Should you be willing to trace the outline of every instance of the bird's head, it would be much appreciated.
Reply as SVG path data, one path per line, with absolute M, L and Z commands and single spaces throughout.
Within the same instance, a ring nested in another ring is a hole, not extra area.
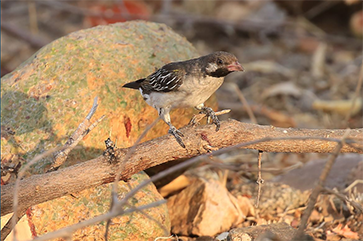
M 241 71 L 245 70 L 243 68 L 238 61 L 238 60 L 233 54 L 226 52 L 218 51 L 220 52 L 215 52 L 211 54 L 207 55 L 203 57 L 203 61 L 205 65 L 205 69 L 206 75 L 214 77 L 224 77 L 230 73 L 236 71 Z

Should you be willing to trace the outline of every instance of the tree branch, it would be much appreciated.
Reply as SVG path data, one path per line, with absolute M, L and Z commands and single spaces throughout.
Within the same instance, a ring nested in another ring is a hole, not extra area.
M 216 132 L 214 125 L 207 125 L 196 127 L 187 127 L 180 129 L 185 136 L 183 140 L 187 148 L 181 148 L 172 136 L 167 135 L 139 144 L 134 153 L 125 161 L 126 152 L 133 147 L 117 150 L 115 162 L 111 164 L 102 156 L 73 166 L 49 173 L 29 177 L 20 181 L 19 198 L 19 210 L 34 205 L 72 193 L 103 184 L 112 182 L 116 175 L 116 168 L 121 160 L 125 163 L 121 179 L 126 180 L 133 174 L 159 164 L 166 162 L 183 158 L 188 158 L 206 153 L 213 149 L 219 149 L 241 143 L 255 141 L 241 148 L 255 149 L 267 152 L 283 152 L 306 153 L 310 152 L 325 153 L 333 152 L 337 142 L 343 137 L 345 130 L 332 130 L 322 129 L 318 130 L 308 129 L 287 129 L 243 123 L 234 120 L 222 121 L 220 131 Z M 346 139 L 346 143 L 342 148 L 341 152 L 348 152 L 363 153 L 363 129 L 354 129 Z M 1 216 L 12 212 L 14 184 L 2 185 L 1 192 Z M 264 138 L 263 142 L 257 141 Z
M 69 138 L 65 144 L 64 143 L 63 149 L 55 153 L 53 162 L 46 172 L 50 172 L 58 169 L 66 160 L 68 156 L 68 155 L 89 132 L 100 122 L 104 119 L 105 115 L 101 116 L 98 120 L 93 123 L 92 124 L 90 120 L 96 111 L 98 106 L 98 97 L 95 97 L 94 100 L 92 107 L 90 111 L 84 120 Z

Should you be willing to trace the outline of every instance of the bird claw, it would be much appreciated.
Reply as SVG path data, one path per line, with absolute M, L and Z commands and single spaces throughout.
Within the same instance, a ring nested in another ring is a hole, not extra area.
M 197 119 L 196 115 L 194 115 L 189 122 L 188 125 L 192 126 L 196 126 L 199 122 Z
M 203 113 L 207 116 L 208 124 L 210 119 L 211 121 L 212 119 L 212 123 L 216 125 L 216 131 L 219 131 L 220 127 L 220 122 L 215 113 L 210 107 L 203 107 L 201 111 L 201 113 Z
M 168 132 L 168 133 L 173 135 L 178 143 L 180 143 L 178 144 L 184 148 L 186 148 L 185 145 L 182 140 L 181 137 L 184 137 L 184 134 L 177 129 L 173 126 L 172 128 L 171 126 Z

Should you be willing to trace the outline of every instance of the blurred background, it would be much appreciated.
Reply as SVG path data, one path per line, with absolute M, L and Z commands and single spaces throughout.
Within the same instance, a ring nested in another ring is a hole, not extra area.
M 358 83 L 362 61 L 362 47 L 363 21 L 362 2 L 358 0 L 283 1 L 265 0 L 232 1 L 218 0 L 160 0 L 146 1 L 120 0 L 32 0 L 26 1 L 2 0 L 1 8 L 1 76 L 9 73 L 47 43 L 75 31 L 96 26 L 138 19 L 165 23 L 190 41 L 197 49 L 201 55 L 220 50 L 229 51 L 237 56 L 246 71 L 228 76 L 224 85 L 218 90 L 217 95 L 220 109 L 232 109 L 231 113 L 221 118 L 232 118 L 245 122 L 252 122 L 283 127 L 308 128 L 355 128 L 362 127 L 362 103 L 361 90 L 356 90 Z
M 241 62 L 247 63 L 258 60 L 271 60 L 289 69 L 298 70 L 306 70 L 311 68 L 311 58 L 321 44 L 326 44 L 328 54 L 325 56 L 329 64 L 351 60 L 359 62 L 363 26 L 362 3 L 358 0 L 322 0 L 318 1 L 304 0 L 298 1 L 248 0 L 242 1 L 206 0 L 93 0 L 2 0 L 1 4 L 1 75 L 8 73 L 29 57 L 37 50 L 51 41 L 74 31 L 95 26 L 138 19 L 165 23 L 184 36 L 195 45 L 202 55 L 215 50 L 227 50 L 241 55 Z M 348 51 L 353 51 L 358 55 L 354 56 Z
M 219 109 L 232 109 L 230 113 L 222 116 L 221 119 L 232 118 L 240 121 L 280 127 L 305 128 L 363 128 L 362 109 L 362 55 L 363 13 L 361 0 L 285 0 L 247 0 L 243 1 L 211 0 L 46 0 L 1 0 L 1 77 L 11 72 L 43 46 L 56 39 L 78 30 L 132 20 L 142 20 L 165 23 L 193 44 L 201 55 L 220 50 L 231 52 L 237 56 L 246 72 L 230 74 L 217 93 Z M 265 153 L 263 157 L 263 168 L 270 171 L 262 175 L 265 180 L 271 180 L 277 175 L 298 167 L 303 163 L 317 161 L 311 168 L 278 181 L 290 184 L 297 181 L 297 188 L 302 184 L 312 186 L 320 174 L 322 168 L 320 160 L 328 154 L 306 153 L 302 154 L 272 153 Z M 218 156 L 225 163 L 240 163 L 238 171 L 228 173 L 228 187 L 233 190 L 243 178 L 256 180 L 257 150 L 239 150 Z M 362 167 L 356 168 L 354 163 L 342 155 L 339 160 L 335 177 L 338 181 L 343 180 L 338 174 L 345 170 L 359 170 L 346 182 L 341 182 L 340 187 L 345 187 L 353 181 L 361 178 Z M 190 171 L 192 175 L 208 175 L 208 168 L 213 169 L 211 164 Z M 362 163 L 362 155 L 353 155 L 353 159 Z

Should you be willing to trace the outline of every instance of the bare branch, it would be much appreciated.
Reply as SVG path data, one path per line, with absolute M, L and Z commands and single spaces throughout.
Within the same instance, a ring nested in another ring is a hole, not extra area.
M 32 34 L 28 31 L 24 29 L 21 29 L 17 26 L 11 23 L 9 23 L 5 21 L 1 21 L 1 30 L 19 39 L 21 39 L 28 43 L 31 47 L 38 49 L 48 44 L 48 41 Z
M 181 130 L 185 136 L 183 140 L 188 148 L 184 149 L 180 147 L 173 136 L 167 135 L 139 144 L 136 148 L 135 153 L 125 160 L 126 154 L 130 148 L 116 150 L 116 164 L 110 164 L 103 156 L 50 173 L 35 175 L 20 181 L 19 200 L 19 208 L 27 207 L 89 188 L 114 181 L 119 161 L 124 161 L 124 167 L 119 180 L 126 180 L 135 173 L 166 162 L 183 158 L 188 158 L 206 153 L 210 150 L 203 148 L 207 145 L 220 149 L 225 147 L 224 151 L 228 151 L 231 146 L 238 145 L 239 148 L 257 149 L 266 152 L 285 152 L 306 153 L 310 152 L 325 153 L 332 153 L 337 144 L 343 136 L 346 130 L 329 130 L 289 129 L 243 123 L 232 120 L 221 122 L 221 131 L 215 132 L 214 126 L 208 125 L 182 128 Z M 342 148 L 341 152 L 351 152 L 362 153 L 363 143 L 363 129 L 350 130 L 350 134 Z M 1 187 L 1 216 L 12 212 L 14 189 L 13 183 Z M 347 145 L 353 143 L 358 149 Z
M 19 211 L 17 211 L 16 216 L 14 213 L 12 216 L 7 222 L 1 230 L 1 241 L 4 241 L 13 229 L 14 223 L 17 223 L 23 216 L 26 212 L 26 210 L 27 208 L 24 209 Z M 14 232 L 15 233 L 15 229 Z M 13 234 L 15 235 L 17 234 Z
M 339 153 L 340 153 L 345 141 L 346 137 L 350 131 L 349 128 L 343 136 L 341 142 L 337 143 L 336 147 L 333 153 L 330 158 L 326 163 L 324 168 L 319 178 L 319 180 L 317 184 L 310 195 L 307 207 L 305 210 L 301 219 L 299 227 L 294 237 L 295 240 L 298 240 L 302 238 L 304 234 L 304 231 L 307 225 L 308 220 L 313 210 L 317 200 L 320 194 L 324 187 L 326 180 L 327 177 Z
M 349 197 L 342 194 L 335 190 L 330 189 L 325 187 L 322 191 L 325 193 L 332 194 L 336 196 L 342 200 L 348 203 L 355 208 L 358 212 L 363 213 L 363 208 L 362 204 L 361 204 L 350 199 Z
M 255 207 L 258 208 L 261 195 L 262 183 L 263 185 L 264 181 L 262 178 L 261 169 L 262 169 L 262 165 L 261 160 L 262 162 L 262 156 L 263 152 L 261 151 L 259 151 L 258 154 L 258 178 L 256 182 L 257 182 L 258 186 L 258 192 L 256 200 Z
M 236 83 L 229 83 L 232 87 L 238 96 L 238 97 L 246 110 L 249 117 L 252 123 L 257 124 L 257 120 L 251 108 L 243 94 Z
M 363 81 L 363 63 L 362 61 L 359 77 L 358 82 L 356 87 L 355 92 L 353 96 L 352 103 L 351 107 L 345 119 L 346 127 L 348 127 L 349 120 L 352 114 L 352 110 L 353 110 L 358 98 L 361 94 L 361 92 Z
M 98 120 L 93 123 L 90 122 L 90 120 L 93 115 L 97 109 L 98 105 L 97 102 L 99 97 L 95 97 L 94 100 L 92 107 L 90 111 L 84 120 L 69 138 L 65 144 L 63 149 L 55 154 L 54 161 L 50 167 L 46 172 L 50 172 L 58 169 L 66 160 L 70 151 L 74 149 L 83 138 L 106 116 L 102 115 Z
M 130 208 L 121 212 L 121 213 L 116 209 L 112 211 L 102 215 L 100 215 L 94 218 L 81 222 L 75 224 L 58 230 L 44 235 L 40 237 L 33 239 L 33 241 L 44 241 L 53 239 L 61 237 L 67 237 L 74 232 L 79 229 L 102 221 L 108 220 L 114 217 L 134 212 L 138 210 L 143 210 L 158 206 L 163 204 L 167 201 L 163 200 L 159 200 L 150 204 L 145 205 L 137 207 L 138 208 Z
M 86 119 L 90 120 L 95 112 L 96 112 L 98 105 L 98 98 L 97 95 L 94 99 L 93 105 L 90 111 L 86 117 Z

